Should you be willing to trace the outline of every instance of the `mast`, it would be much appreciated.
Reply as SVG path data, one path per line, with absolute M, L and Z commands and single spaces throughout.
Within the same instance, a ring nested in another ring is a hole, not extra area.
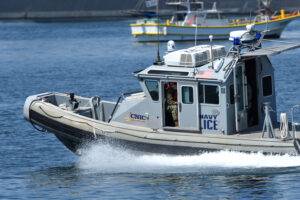
M 274 12 L 271 8 L 271 0 L 257 0 L 258 4 L 258 13 L 261 14 L 271 16 Z
M 154 63 L 154 64 L 158 65 L 162 65 L 162 61 L 160 57 L 160 42 L 159 33 L 160 35 L 159 29 L 160 25 L 159 22 L 160 24 L 159 19 L 159 0 L 155 0 L 158 1 L 155 3 L 157 3 L 156 7 L 157 21 L 157 57 Z

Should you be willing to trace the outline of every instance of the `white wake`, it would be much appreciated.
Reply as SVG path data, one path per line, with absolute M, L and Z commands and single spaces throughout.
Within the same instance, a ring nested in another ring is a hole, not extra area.
M 138 172 L 143 173 L 190 173 L 211 170 L 223 170 L 242 169 L 253 170 L 263 168 L 275 168 L 300 167 L 300 156 L 278 155 L 264 155 L 260 153 L 245 153 L 225 151 L 217 152 L 204 153 L 197 155 L 181 156 L 158 154 L 145 154 L 133 152 L 125 149 L 113 147 L 106 144 L 98 144 L 82 150 L 82 156 L 79 157 L 78 168 L 83 169 L 106 173 L 134 173 Z

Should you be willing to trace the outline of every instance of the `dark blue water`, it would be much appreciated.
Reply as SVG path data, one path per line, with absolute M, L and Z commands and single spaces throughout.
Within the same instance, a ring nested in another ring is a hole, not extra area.
M 151 64 L 155 56 L 155 44 L 135 44 L 130 36 L 129 21 L 103 21 L 99 22 L 63 23 L 0 22 L 0 199 L 29 199 L 33 198 L 48 199 L 200 199 L 298 199 L 300 192 L 300 158 L 285 156 L 264 156 L 260 154 L 248 154 L 227 152 L 211 153 L 195 156 L 137 155 L 125 149 L 118 149 L 105 145 L 96 145 L 84 151 L 84 156 L 79 158 L 66 149 L 52 134 L 42 134 L 33 129 L 22 117 L 22 108 L 25 98 L 30 95 L 48 91 L 73 92 L 88 96 L 98 95 L 109 100 L 116 99 L 122 92 L 135 90 L 140 87 L 132 75 L 133 71 L 146 67 Z M 300 103 L 300 49 L 275 56 L 272 60 L 276 69 L 276 86 L 278 111 L 285 111 L 295 104 Z M 284 33 L 282 40 L 286 42 L 300 42 L 300 20 L 290 24 Z M 177 48 L 190 46 L 194 42 L 177 44 Z M 161 49 L 165 51 L 165 43 Z

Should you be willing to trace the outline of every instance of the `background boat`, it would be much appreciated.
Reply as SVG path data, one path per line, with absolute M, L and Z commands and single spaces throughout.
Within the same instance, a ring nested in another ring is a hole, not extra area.
M 226 39 L 231 31 L 239 30 L 240 29 L 248 24 L 255 24 L 255 28 L 260 31 L 265 31 L 265 38 L 279 38 L 282 32 L 291 21 L 300 17 L 300 12 L 296 11 L 289 13 L 282 9 L 278 12 L 273 11 L 270 7 L 270 1 L 258 1 L 258 10 L 254 17 L 249 16 L 248 18 L 229 18 L 228 16 L 224 17 L 222 12 L 216 8 L 216 1 L 213 5 L 212 9 L 204 9 L 204 4 L 202 1 L 192 0 L 171 0 L 166 3 L 170 5 L 183 7 L 187 9 L 183 11 L 176 11 L 170 20 L 163 21 L 160 19 L 149 19 L 139 20 L 135 23 L 130 25 L 132 33 L 136 40 L 141 42 L 174 40 L 178 41 L 193 40 L 207 40 L 209 35 L 214 35 L 214 39 Z
M 0 3 L 0 19 L 41 19 L 74 18 L 86 18 L 109 17 L 121 17 L 119 16 L 127 17 L 139 15 L 139 16 L 143 16 L 143 12 L 154 11 L 156 10 L 152 8 L 146 8 L 143 0 L 113 0 L 109 1 L 97 0 L 63 0 L 65 1 L 57 0 L 9 0 L 11 1 L 1 0 Z M 249 11 L 253 13 L 256 9 L 256 1 L 252 0 L 216 0 L 212 1 L 208 0 L 203 0 L 209 9 L 212 6 L 213 2 L 217 2 L 218 7 L 227 13 L 243 13 L 249 14 Z M 293 9 L 300 9 L 300 2 L 293 0 L 273 0 L 273 8 L 276 10 L 283 8 L 288 10 Z M 165 0 L 160 0 L 160 6 L 162 14 L 169 15 L 173 9 L 165 5 Z

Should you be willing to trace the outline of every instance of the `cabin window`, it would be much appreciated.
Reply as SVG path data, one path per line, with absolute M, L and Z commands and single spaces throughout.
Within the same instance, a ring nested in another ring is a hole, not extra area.
M 176 15 L 177 21 L 183 21 L 186 15 L 187 14 L 181 13 L 179 13 Z
M 145 80 L 145 84 L 151 97 L 153 101 L 158 101 L 159 99 L 159 90 L 158 81 L 154 80 Z
M 263 92 L 263 96 L 268 96 L 272 95 L 272 80 L 271 76 L 266 76 L 262 78 Z
M 205 103 L 212 104 L 219 104 L 219 90 L 218 86 L 209 85 L 205 85 Z
M 150 70 L 149 69 L 148 74 L 152 74 L 167 75 L 182 76 L 188 76 L 189 72 L 174 71 L 170 71 L 156 70 Z
M 206 17 L 206 19 L 219 19 L 219 17 L 218 13 L 208 13 Z
M 230 93 L 230 104 L 234 104 L 234 85 L 230 85 L 230 89 L 229 87 Z
M 213 104 L 219 104 L 219 87 L 214 85 L 199 85 L 199 101 L 200 103 Z
M 183 86 L 182 89 L 182 103 L 187 104 L 193 104 L 193 88 L 188 86 Z

